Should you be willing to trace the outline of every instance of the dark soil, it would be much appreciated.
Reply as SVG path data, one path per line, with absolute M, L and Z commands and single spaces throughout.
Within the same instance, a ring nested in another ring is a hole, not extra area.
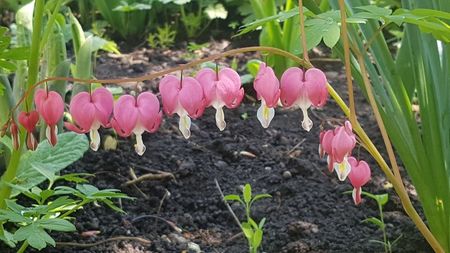
M 250 182 L 255 193 L 270 193 L 274 198 L 262 200 L 254 205 L 253 214 L 256 220 L 267 217 L 262 251 L 271 253 L 286 252 L 384 252 L 383 246 L 369 240 L 382 240 L 382 234 L 376 226 L 360 222 L 365 218 L 378 215 L 376 203 L 366 198 L 361 205 L 355 206 L 350 195 L 342 193 L 353 188 L 348 182 L 339 182 L 335 174 L 328 173 L 325 161 L 318 159 L 318 139 L 320 128 L 331 128 L 343 122 L 344 117 L 335 103 L 331 100 L 323 110 L 316 110 L 310 114 L 315 125 L 309 133 L 300 128 L 301 114 L 299 110 L 293 111 L 279 108 L 269 129 L 263 129 L 256 118 L 256 106 L 248 101 L 236 110 L 226 110 L 227 129 L 221 133 L 215 125 L 213 109 L 208 109 L 200 119 L 193 121 L 192 137 L 186 141 L 177 129 L 177 118 L 166 118 L 157 134 L 145 134 L 144 139 L 148 151 L 141 157 L 134 152 L 132 139 L 119 139 L 118 150 L 89 152 L 78 162 L 63 172 L 84 172 L 97 174 L 91 183 L 100 188 L 117 188 L 137 199 L 122 201 L 121 206 L 128 214 L 116 213 L 103 206 L 99 207 L 92 205 L 75 213 L 77 232 L 56 235 L 57 241 L 85 243 L 90 243 L 117 236 L 138 236 L 152 241 L 149 245 L 143 245 L 138 242 L 111 242 L 88 248 L 67 248 L 47 249 L 42 252 L 80 253 L 111 252 L 186 252 L 188 241 L 198 244 L 203 252 L 222 252 L 239 253 L 247 251 L 246 241 L 223 202 L 213 180 L 218 180 L 225 194 L 240 193 L 240 187 Z M 402 234 L 402 237 L 394 247 L 394 252 L 432 252 L 414 225 L 405 214 L 398 199 L 380 170 L 362 149 L 356 148 L 355 155 L 371 163 L 373 178 L 364 190 L 374 193 L 390 193 L 390 201 L 385 207 L 385 217 L 389 238 L 393 240 Z M 97 67 L 97 78 L 116 76 L 139 75 L 184 62 L 183 51 L 163 52 L 141 50 L 119 58 L 102 57 Z M 147 198 L 134 187 L 120 187 L 126 181 L 130 179 L 130 167 L 140 176 L 154 169 L 174 173 L 176 180 L 156 181 L 145 181 L 137 185 Z M 359 91 L 357 101 L 360 120 L 370 136 L 374 138 L 379 147 L 383 147 L 373 117 Z M 327 72 L 330 80 L 341 94 L 345 94 L 344 78 L 340 63 L 317 63 Z M 151 215 L 167 219 L 183 230 L 180 234 L 164 222 L 145 215 Z M 80 234 L 87 231 L 101 231 L 97 236 L 84 237 Z M 232 208 L 243 219 L 242 208 L 233 204 Z M 156 83 L 150 82 L 139 86 L 137 90 L 147 89 Z M 417 204 L 417 199 L 412 192 L 413 201 Z M 134 84 L 130 84 L 130 89 L 135 89 Z

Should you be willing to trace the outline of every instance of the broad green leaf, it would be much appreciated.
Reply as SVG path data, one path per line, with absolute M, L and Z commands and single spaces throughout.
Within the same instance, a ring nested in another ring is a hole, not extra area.
M 258 194 L 254 196 L 252 200 L 252 202 L 254 202 L 260 199 L 266 198 L 270 198 L 273 197 L 269 194 Z
M 0 220 L 5 221 L 7 221 L 15 223 L 30 223 L 32 220 L 19 214 L 13 211 L 7 210 L 0 210 Z
M 7 147 L 10 153 L 11 151 L 12 153 L 12 141 L 10 137 L 6 135 L 2 137 L 0 137 L 0 143 Z
M 252 198 L 252 191 L 251 186 L 250 184 L 246 184 L 243 189 L 243 194 L 244 202 L 246 203 L 250 203 Z
M 259 248 L 259 247 L 261 244 L 263 236 L 263 230 L 259 229 L 256 229 L 253 236 L 252 246 L 255 248 Z
M 328 32 L 324 33 L 323 38 L 323 40 L 326 46 L 330 47 L 328 48 L 333 48 L 339 40 L 340 36 L 340 29 L 337 23 L 334 23 L 329 26 Z
M 239 195 L 232 194 L 224 196 L 224 200 L 227 201 L 238 201 L 242 202 L 242 201 Z
M 384 16 L 387 16 L 391 14 L 392 12 L 392 10 L 387 8 L 379 7 L 375 5 L 368 5 L 364 6 L 360 6 L 355 8 L 360 9 L 379 16 L 381 17 Z
M 15 60 L 27 60 L 29 57 L 30 52 L 30 48 L 28 47 L 20 47 L 16 48 L 12 48 L 6 51 L 2 52 L 0 56 L 4 59 Z
M 76 227 L 70 222 L 66 220 L 57 218 L 54 218 L 50 219 L 42 220 L 38 221 L 39 226 L 40 226 L 45 229 L 57 231 L 68 232 L 72 231 L 76 231 Z
M 0 240 L 1 240 L 10 247 L 13 248 L 17 247 L 16 246 L 16 241 L 14 239 L 13 234 L 4 229 L 3 230 L 3 235 L 0 235 Z
M 92 196 L 94 194 L 99 192 L 99 189 L 96 187 L 92 185 L 86 184 L 78 184 L 76 187 L 76 189 L 87 196 Z
M 40 143 L 36 151 L 27 151 L 22 157 L 18 170 L 16 178 L 16 184 L 26 189 L 29 189 L 44 181 L 47 178 L 40 172 L 35 169 L 37 162 L 39 163 L 39 167 L 45 166 L 46 170 L 51 171 L 55 174 L 57 173 L 82 157 L 84 153 L 88 150 L 89 146 L 86 136 L 77 134 L 72 132 L 69 132 L 58 135 L 58 143 L 54 148 L 46 140 Z M 15 191 L 13 195 L 17 195 L 19 192 Z
M 0 59 L 0 68 L 2 68 L 8 71 L 11 71 L 12 72 L 16 70 L 16 66 L 15 64 L 8 61 L 6 61 L 2 59 Z
M 244 234 L 247 237 L 245 238 L 251 239 L 253 236 L 253 232 L 254 234 L 252 226 L 248 223 L 247 222 L 243 222 L 241 225 L 242 230 Z

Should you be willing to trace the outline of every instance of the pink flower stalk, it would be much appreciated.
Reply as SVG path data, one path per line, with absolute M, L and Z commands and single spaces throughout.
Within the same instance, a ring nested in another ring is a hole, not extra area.
M 36 150 L 38 143 L 36 139 L 33 134 L 33 132 L 39 120 L 39 115 L 37 111 L 32 111 L 28 112 L 20 112 L 18 119 L 19 123 L 27 130 L 27 141 L 26 139 L 27 147 L 28 149 L 33 151 Z
M 102 87 L 97 89 L 91 94 L 87 92 L 80 92 L 73 97 L 70 104 L 70 113 L 72 116 L 74 122 L 72 123 L 65 122 L 65 127 L 70 130 L 80 134 L 89 133 L 91 142 L 90 143 L 91 150 L 97 151 L 100 143 L 100 136 L 98 131 L 101 126 L 105 127 L 109 127 L 109 123 L 113 108 L 114 100 L 112 94 L 108 89 Z
M 260 122 L 264 128 L 268 128 L 270 123 L 275 115 L 275 111 L 274 109 L 277 105 L 280 95 L 280 86 L 279 81 L 276 76 L 272 68 L 265 65 L 265 63 L 261 63 L 256 77 L 254 81 L 254 88 L 257 93 L 258 99 L 261 100 L 261 105 L 257 112 L 257 117 Z
M 120 97 L 114 106 L 113 112 L 114 116 L 111 121 L 111 125 L 120 136 L 127 137 L 134 133 L 136 137 L 135 151 L 141 156 L 143 155 L 146 149 L 142 139 L 142 134 L 146 131 L 152 133 L 158 130 L 162 119 L 162 113 L 160 110 L 160 105 L 159 101 L 155 95 L 149 92 L 143 92 L 136 98 L 130 95 L 124 95 Z
M 49 142 L 53 146 L 55 146 L 57 142 L 57 136 L 58 130 L 57 125 L 58 121 L 62 118 L 64 111 L 64 101 L 58 93 L 54 91 L 47 91 L 43 89 L 37 89 L 34 100 L 36 105 L 36 108 L 38 112 L 47 124 L 46 132 L 46 136 Z
M 371 175 L 371 171 L 368 164 L 365 161 L 361 160 L 362 161 L 358 161 L 353 157 L 349 157 L 348 160 L 351 166 L 351 170 L 348 176 L 350 182 L 354 188 L 352 194 L 352 195 L 355 205 L 358 205 L 361 201 L 361 196 L 362 186 L 366 184 L 370 179 Z
M 330 172 L 334 169 L 336 172 L 340 181 L 344 181 L 350 172 L 352 168 L 348 162 L 348 158 L 356 144 L 356 138 L 352 131 L 352 127 L 350 122 L 346 121 L 344 125 L 337 128 L 333 130 L 328 130 L 320 134 L 320 140 L 319 153 L 322 158 L 326 154 L 328 154 L 327 158 L 328 168 Z
M 303 116 L 302 127 L 309 132 L 313 125 L 313 123 L 308 116 L 307 109 L 311 107 L 311 105 L 317 107 L 321 107 L 325 105 L 328 96 L 328 92 L 326 86 L 327 80 L 325 74 L 320 69 L 314 68 L 310 68 L 305 72 L 301 69 L 297 67 L 291 67 L 284 72 L 281 78 L 281 95 L 280 95 L 283 106 L 290 107 L 298 107 L 302 110 Z
M 204 68 L 197 73 L 196 77 L 195 77 L 202 87 L 204 94 L 206 107 L 213 106 L 216 110 L 215 118 L 216 120 L 216 124 L 220 131 L 224 131 L 226 124 L 224 117 L 223 107 L 225 106 L 230 109 L 236 108 L 242 101 L 244 94 L 244 90 L 241 86 L 241 82 L 239 74 L 231 68 L 224 68 L 217 72 L 209 68 Z
M 160 81 L 159 88 L 165 113 L 169 115 L 177 114 L 180 117 L 179 122 L 179 128 L 184 137 L 188 139 L 190 136 L 191 117 L 195 119 L 201 116 L 205 108 L 205 101 L 202 87 L 198 81 L 192 77 L 188 77 L 180 79 L 173 75 L 167 75 Z

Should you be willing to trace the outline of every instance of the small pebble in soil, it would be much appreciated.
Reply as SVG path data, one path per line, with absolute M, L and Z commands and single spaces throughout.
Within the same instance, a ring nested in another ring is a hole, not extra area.
M 267 166 L 264 168 L 266 171 L 271 171 L 273 169 L 271 167 Z
M 201 251 L 201 249 L 199 245 L 193 242 L 189 242 L 188 245 L 188 253 L 200 253 Z
M 219 169 L 224 169 L 228 167 L 228 165 L 225 161 L 219 160 L 215 162 L 214 165 Z
M 289 171 L 284 171 L 282 175 L 284 179 L 288 179 L 292 178 L 292 173 Z

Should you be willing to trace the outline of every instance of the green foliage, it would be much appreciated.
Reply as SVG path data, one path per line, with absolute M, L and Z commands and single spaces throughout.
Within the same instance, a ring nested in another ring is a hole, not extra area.
M 236 194 L 232 194 L 224 196 L 224 201 L 236 201 L 243 205 L 245 209 L 247 221 L 241 223 L 241 228 L 248 242 L 249 248 L 249 253 L 257 253 L 263 239 L 263 227 L 265 223 L 266 219 L 264 218 L 257 224 L 251 216 L 251 208 L 253 203 L 261 199 L 267 198 L 271 198 L 271 195 L 267 194 L 262 194 L 252 195 L 252 189 L 250 184 L 246 184 L 242 191 L 242 197 Z
M 46 179 L 53 183 L 56 179 L 55 173 L 56 174 L 69 165 L 81 158 L 88 149 L 89 145 L 88 141 L 85 135 L 80 135 L 72 132 L 69 132 L 58 135 L 58 143 L 54 148 L 45 140 L 39 144 L 36 151 L 26 151 L 21 160 L 14 183 L 24 189 L 30 189 L 46 180 Z M 14 195 L 19 193 L 17 190 Z
M 157 31 L 158 32 L 149 34 L 147 41 L 150 47 L 152 48 L 156 48 L 160 47 L 164 49 L 172 47 L 175 41 L 175 38 L 177 34 L 177 31 L 170 25 L 166 23 L 165 25 L 161 27 L 157 27 Z
M 135 41 L 141 39 L 144 34 L 149 30 L 150 25 L 152 25 L 156 16 L 153 10 L 153 0 L 147 0 L 93 0 L 95 7 L 100 13 L 104 20 L 106 20 L 115 32 L 123 39 L 130 41 Z
M 377 195 L 362 191 L 362 195 L 366 196 L 376 201 L 379 211 L 379 218 L 377 217 L 370 217 L 363 220 L 360 222 L 366 223 L 370 223 L 377 226 L 378 228 L 382 230 L 383 234 L 383 241 L 375 240 L 370 240 L 371 242 L 378 243 L 383 245 L 385 250 L 385 253 L 392 253 L 392 249 L 395 244 L 401 239 L 402 235 L 398 237 L 393 241 L 392 242 L 388 239 L 386 231 L 386 225 L 384 221 L 383 206 L 388 202 L 389 198 L 388 194 L 379 194 Z
M 22 47 L 10 48 L 11 38 L 8 34 L 8 28 L 0 26 L 0 69 L 13 72 L 17 69 L 16 66 L 15 61 L 20 60 L 24 60 L 28 59 L 29 53 L 29 47 Z
M 75 227 L 71 222 L 70 215 L 84 206 L 91 203 L 103 203 L 118 212 L 124 212 L 113 203 L 113 199 L 118 199 L 129 198 L 124 194 L 115 189 L 108 189 L 100 190 L 92 185 L 86 184 L 87 180 L 83 176 L 90 176 L 86 174 L 69 174 L 62 176 L 58 176 L 55 174 L 49 174 L 48 189 L 42 189 L 35 185 L 31 190 L 18 185 L 11 184 L 11 186 L 29 199 L 33 204 L 26 206 L 20 205 L 16 199 L 6 200 L 6 209 L 0 209 L 0 222 L 5 223 L 12 223 L 17 229 L 13 232 L 3 230 L 3 236 L 0 236 L 0 240 L 2 240 L 11 247 L 15 247 L 20 241 L 28 244 L 35 249 L 41 250 L 49 245 L 55 247 L 55 240 L 47 233 L 51 231 L 66 232 L 76 231 Z M 77 183 L 75 188 L 64 186 L 60 186 L 53 188 L 53 183 L 58 180 Z

